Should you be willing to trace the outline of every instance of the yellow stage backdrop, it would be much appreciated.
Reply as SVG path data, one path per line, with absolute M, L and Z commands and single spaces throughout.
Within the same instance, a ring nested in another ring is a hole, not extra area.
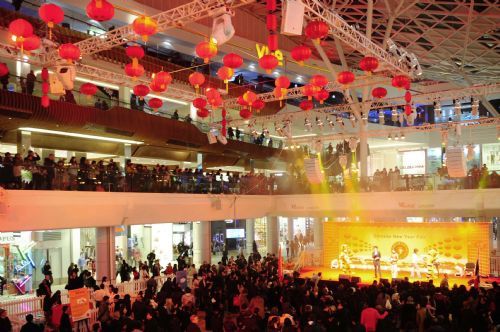
M 422 260 L 421 268 L 425 271 L 425 262 L 430 248 L 435 248 L 439 253 L 440 272 L 454 273 L 464 268 L 467 262 L 476 262 L 479 253 L 480 274 L 489 274 L 489 223 L 422 223 L 388 222 L 361 223 L 357 222 L 324 222 L 324 265 L 329 267 L 338 260 L 341 244 L 347 244 L 351 252 L 351 267 L 355 269 L 373 269 L 371 254 L 373 246 L 377 245 L 382 255 L 381 264 L 382 270 L 390 270 L 389 260 L 392 247 L 397 250 L 400 258 L 398 265 L 400 271 L 410 271 L 412 254 L 415 248 L 419 249 L 419 254 Z

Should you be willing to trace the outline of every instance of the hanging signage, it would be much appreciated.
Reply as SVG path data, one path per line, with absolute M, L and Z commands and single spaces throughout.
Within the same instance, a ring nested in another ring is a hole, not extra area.
M 425 174 L 426 170 L 426 150 L 410 150 L 408 151 L 399 151 L 397 156 L 398 166 L 402 175 L 410 175 Z
M 69 297 L 72 316 L 73 321 L 78 321 L 90 318 L 90 294 L 88 288 L 79 288 L 81 289 L 69 290 L 68 293 Z
M 278 65 L 281 66 L 283 66 L 283 58 L 284 60 L 283 53 L 279 50 L 272 52 L 271 53 L 267 45 L 262 45 L 257 43 L 256 46 L 257 55 L 258 59 L 262 58 L 264 55 L 273 54 L 274 54 L 278 61 Z

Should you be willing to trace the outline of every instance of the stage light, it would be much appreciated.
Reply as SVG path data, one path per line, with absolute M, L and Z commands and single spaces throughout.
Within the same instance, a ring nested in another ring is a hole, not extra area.
M 458 99 L 454 101 L 454 112 L 456 117 L 457 117 L 459 121 L 461 118 L 462 112 L 461 114 L 462 107 L 460 101 Z
M 392 139 L 392 137 L 390 133 L 388 136 L 388 140 L 391 141 Z
M 222 7 L 212 12 L 213 20 L 212 31 L 211 36 L 216 42 L 219 47 L 228 41 L 234 36 L 235 32 L 231 17 L 234 16 L 234 11 L 233 11 L 227 7 Z
M 441 105 L 440 101 L 438 101 L 434 103 L 434 108 L 435 118 L 437 118 L 441 117 Z
M 385 125 L 385 117 L 383 109 L 382 111 L 379 111 L 379 124 L 383 125 L 384 123 Z
M 128 144 L 142 144 L 144 142 L 131 140 L 123 139 L 108 137 L 93 135 L 83 134 L 71 132 L 67 132 L 59 131 L 28 127 L 20 127 L 19 130 L 24 131 L 32 132 L 49 134 L 63 136 L 82 138 L 96 140 L 112 142 Z
M 394 140 L 397 140 L 395 141 L 399 140 L 399 137 L 397 133 L 394 137 Z
M 403 132 L 400 134 L 401 141 L 402 140 L 404 140 L 406 138 Z

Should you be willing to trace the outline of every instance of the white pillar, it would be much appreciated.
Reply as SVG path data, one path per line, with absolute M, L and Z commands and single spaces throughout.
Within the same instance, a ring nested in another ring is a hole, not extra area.
M 120 166 L 121 167 L 124 169 L 125 169 L 127 161 L 131 160 L 132 152 L 131 144 L 129 144 L 125 143 L 124 145 L 123 143 L 123 156 L 119 158 Z
M 201 153 L 197 153 L 197 167 L 198 169 L 202 169 L 203 167 L 203 154 Z
M 193 262 L 197 268 L 204 262 L 211 263 L 211 224 L 207 221 L 203 222 L 193 222 Z
M 322 218 L 315 218 L 314 220 L 313 229 L 314 243 L 314 247 L 317 249 L 322 249 L 323 247 L 323 222 Z
M 360 154 L 359 158 L 360 166 L 360 178 L 364 178 L 368 177 L 368 151 L 367 130 L 367 125 L 362 123 L 364 121 L 361 121 L 359 126 L 360 130 Z
M 130 108 L 130 99 L 131 95 L 130 88 L 125 86 L 120 86 L 119 89 L 119 106 L 123 107 Z
M 115 283 L 114 282 L 116 278 L 115 255 L 115 238 L 114 227 L 97 227 L 96 230 L 96 272 L 97 276 L 96 280 L 100 281 L 105 275 L 111 283 Z
M 255 222 L 255 219 L 247 219 L 245 222 L 246 232 L 245 237 L 246 235 L 246 248 L 247 254 L 251 254 L 252 253 L 253 243 L 255 239 L 255 230 L 254 226 Z
M 81 231 L 80 227 L 75 229 L 71 229 L 71 261 L 77 263 L 79 258 L 82 251 L 81 242 Z
M 267 245 L 267 249 L 268 253 L 271 253 L 278 254 L 279 242 L 279 227 L 278 218 L 273 216 L 274 217 L 267 217 L 266 219 L 267 237 L 266 241 Z
M 287 236 L 286 240 L 291 241 L 294 239 L 294 222 L 293 218 L 289 217 L 287 219 Z
M 26 157 L 27 153 L 31 146 L 31 132 L 27 131 L 18 131 L 17 134 L 17 153 L 20 153 L 23 158 Z

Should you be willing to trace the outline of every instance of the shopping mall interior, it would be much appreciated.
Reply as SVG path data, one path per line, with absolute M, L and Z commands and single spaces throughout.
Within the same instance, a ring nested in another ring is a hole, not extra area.
M 500 245 L 496 234 L 500 219 L 500 43 L 500 8 L 495 1 L 480 0 L 192 0 L 0 0 L 0 332 L 20 331 L 24 325 L 52 331 L 275 331 L 494 331 L 500 324 Z

